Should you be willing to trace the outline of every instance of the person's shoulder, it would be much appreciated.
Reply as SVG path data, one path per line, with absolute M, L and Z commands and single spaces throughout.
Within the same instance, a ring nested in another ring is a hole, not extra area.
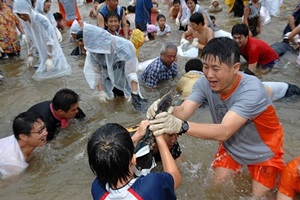
M 165 184 L 165 181 L 169 181 L 171 178 L 173 181 L 172 175 L 170 173 L 164 172 L 153 172 L 155 173 L 146 174 L 148 175 L 139 177 L 136 183 L 141 183 L 149 186 L 154 185 Z

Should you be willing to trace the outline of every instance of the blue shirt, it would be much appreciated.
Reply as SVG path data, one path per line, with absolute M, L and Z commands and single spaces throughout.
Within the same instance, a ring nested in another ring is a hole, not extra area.
M 149 87 L 156 87 L 159 81 L 163 80 L 167 80 L 172 78 L 176 76 L 178 72 L 177 69 L 177 64 L 174 62 L 168 67 L 163 63 L 160 57 L 157 57 L 153 62 L 149 64 L 141 76 L 141 80 L 145 82 L 145 84 Z
M 150 10 L 153 6 L 152 1 L 150 0 L 138 0 L 140 1 L 136 1 L 135 16 L 135 23 L 148 24 L 146 23 L 151 24 L 151 10 Z
M 115 190 L 108 187 L 108 184 L 106 184 L 106 188 L 103 188 L 99 183 L 97 177 L 92 184 L 91 192 L 94 200 L 104 200 L 116 199 L 120 200 L 124 199 L 129 200 L 141 199 L 148 200 L 175 200 L 176 198 L 174 187 L 174 181 L 172 176 L 168 173 L 164 172 L 158 173 L 151 173 L 145 176 L 141 176 L 132 180 L 124 186 Z

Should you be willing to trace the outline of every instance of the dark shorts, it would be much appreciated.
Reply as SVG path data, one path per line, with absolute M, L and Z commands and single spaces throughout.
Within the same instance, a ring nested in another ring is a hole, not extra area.
M 142 31 L 142 32 L 146 32 L 147 30 L 147 24 L 141 23 L 136 23 L 136 28 Z
M 263 70 L 268 69 L 272 69 L 274 66 L 279 60 L 278 58 L 277 60 L 275 60 L 264 65 L 259 65 L 259 67 L 258 68 Z

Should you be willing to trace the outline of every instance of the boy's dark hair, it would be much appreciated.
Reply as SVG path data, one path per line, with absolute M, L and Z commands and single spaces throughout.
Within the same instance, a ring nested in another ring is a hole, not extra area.
M 40 114 L 28 111 L 21 113 L 13 119 L 13 132 L 16 139 L 19 140 L 19 136 L 20 134 L 24 134 L 28 136 L 30 135 L 30 130 L 31 132 L 34 123 L 38 121 L 38 119 L 41 119 L 43 122 L 43 118 Z
M 240 62 L 240 50 L 237 43 L 234 40 L 227 37 L 217 37 L 219 38 L 214 38 L 210 40 L 206 46 L 205 46 L 201 55 L 201 59 L 207 60 L 216 59 L 218 56 L 220 63 L 224 63 L 231 67 L 238 62 Z
M 58 12 L 54 13 L 53 14 L 53 15 L 56 21 L 58 20 L 62 20 L 63 18 L 62 14 Z
M 173 5 L 178 3 L 181 4 L 180 0 L 173 0 L 172 6 Z
M 81 41 L 83 40 L 83 31 L 78 31 L 80 32 L 77 32 L 76 36 L 76 40 Z
M 116 17 L 118 18 L 118 21 L 120 21 L 120 18 L 117 12 L 115 11 L 110 11 L 112 12 L 108 12 L 105 17 L 104 19 L 106 23 L 107 22 L 109 18 Z
M 135 6 L 129 5 L 127 8 L 128 13 L 135 13 Z
M 197 0 L 193 0 L 194 3 L 197 4 L 198 4 Z M 186 3 L 188 0 L 185 0 Z
M 160 18 L 164 18 L 166 21 L 166 19 L 165 15 L 161 14 L 158 14 L 156 18 L 156 21 L 159 21 Z
M 90 167 L 92 171 L 97 177 L 100 184 L 104 189 L 107 182 L 111 188 L 116 188 L 119 180 L 126 182 L 128 181 L 128 177 L 132 176 L 129 166 L 134 154 L 134 145 L 131 138 L 129 132 L 125 128 L 118 124 L 114 123 L 109 123 L 97 129 L 91 137 L 88 142 L 87 148 L 89 163 Z
M 248 36 L 249 32 L 248 26 L 246 24 L 242 23 L 237 23 L 239 24 L 234 25 L 232 28 L 231 34 L 232 36 L 236 34 L 244 35 L 246 37 Z
M 78 94 L 74 92 L 74 91 L 66 88 L 62 89 L 57 92 L 52 100 L 52 105 L 55 111 L 60 109 L 66 112 L 68 111 L 73 104 L 78 103 L 80 99 Z
M 100 4 L 104 2 L 106 0 L 94 0 L 93 3 L 99 2 L 98 3 Z
M 196 23 L 198 26 L 200 23 L 204 26 L 205 24 L 203 14 L 196 12 L 197 13 L 193 13 L 190 18 L 190 22 Z
M 209 15 L 209 16 L 211 20 L 215 20 L 216 19 L 214 15 Z
M 197 71 L 198 71 L 202 72 L 203 68 L 203 64 L 201 60 L 197 58 L 193 58 L 193 59 L 188 60 L 185 65 L 185 71 L 186 73 L 192 70 Z

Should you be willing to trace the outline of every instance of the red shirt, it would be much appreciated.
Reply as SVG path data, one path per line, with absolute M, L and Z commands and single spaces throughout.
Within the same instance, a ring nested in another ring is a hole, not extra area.
M 246 45 L 244 48 L 240 48 L 240 52 L 243 57 L 247 60 L 248 64 L 253 64 L 257 62 L 257 65 L 265 65 L 269 63 L 278 59 L 279 59 L 279 57 L 275 51 L 265 42 L 262 40 L 251 37 L 248 37 L 248 40 Z

